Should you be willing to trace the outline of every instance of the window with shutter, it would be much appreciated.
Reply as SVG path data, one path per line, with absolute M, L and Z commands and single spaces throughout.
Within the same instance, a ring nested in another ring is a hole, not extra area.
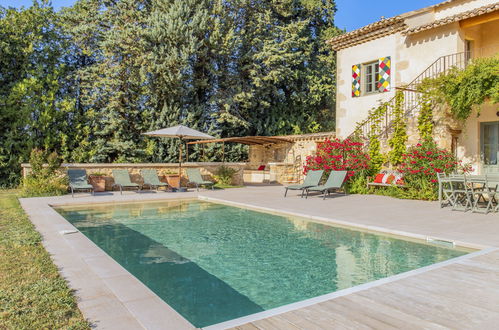
M 368 63 L 364 65 L 364 93 L 367 94 L 373 93 L 377 92 L 379 65 L 377 61 L 375 62 Z

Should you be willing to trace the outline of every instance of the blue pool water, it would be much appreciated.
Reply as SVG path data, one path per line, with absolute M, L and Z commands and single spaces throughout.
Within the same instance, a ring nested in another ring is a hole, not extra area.
M 306 219 L 266 213 L 219 204 L 195 200 L 103 205 L 57 208 L 58 212 L 195 326 L 202 327 L 354 286 L 456 257 L 468 253 L 461 250 L 424 244 L 385 236 L 312 222 Z

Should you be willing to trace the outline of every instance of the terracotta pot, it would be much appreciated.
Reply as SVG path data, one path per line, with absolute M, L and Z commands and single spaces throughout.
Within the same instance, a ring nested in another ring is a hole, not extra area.
M 89 175 L 90 183 L 93 187 L 95 192 L 101 192 L 105 191 L 106 185 L 106 181 L 104 176 L 95 176 Z
M 179 188 L 180 186 L 180 176 L 178 175 L 173 175 L 169 174 L 171 175 L 165 175 L 168 185 L 175 188 Z

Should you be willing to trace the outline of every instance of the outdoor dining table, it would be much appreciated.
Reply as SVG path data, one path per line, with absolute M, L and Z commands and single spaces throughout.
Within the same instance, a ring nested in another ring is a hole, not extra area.
M 438 192 L 439 202 L 442 208 L 444 203 L 447 202 L 456 210 L 459 206 L 463 207 L 465 211 L 469 208 L 474 212 L 481 212 L 488 213 L 493 207 L 496 212 L 499 206 L 495 197 L 499 184 L 499 175 L 449 175 L 439 177 L 439 183 Z M 485 207 L 479 207 L 480 200 L 487 204 Z

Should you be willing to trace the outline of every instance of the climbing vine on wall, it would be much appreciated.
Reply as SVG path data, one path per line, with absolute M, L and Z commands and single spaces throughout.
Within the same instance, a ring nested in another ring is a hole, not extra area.
M 393 132 L 391 137 L 388 142 L 391 149 L 388 156 L 390 161 L 392 165 L 396 165 L 400 164 L 402 160 L 402 156 L 406 151 L 406 143 L 408 139 L 406 128 L 406 124 L 404 116 L 404 110 L 403 106 L 404 102 L 404 95 L 402 91 L 397 91 L 395 98 L 395 103 L 393 109 L 393 116 L 394 118 L 392 123 L 393 127 Z
M 421 106 L 420 111 L 418 119 L 418 130 L 421 141 L 424 141 L 432 139 L 433 125 L 433 104 L 431 101 L 430 95 L 426 93 L 422 94 Z
M 474 59 L 463 71 L 457 68 L 451 69 L 449 73 L 435 78 L 424 80 L 419 89 L 431 94 L 432 98 L 441 103 L 447 103 L 453 116 L 459 119 L 467 119 L 476 108 L 478 115 L 480 110 L 478 106 L 488 101 L 494 104 L 499 102 L 499 56 L 488 58 L 484 58 Z
M 381 145 L 380 141 L 379 136 L 382 132 L 379 131 L 381 123 L 383 119 L 386 114 L 388 107 L 388 103 L 382 103 L 380 106 L 372 110 L 368 116 L 372 118 L 371 129 L 369 137 L 369 155 L 371 164 L 371 168 L 373 172 L 380 172 L 381 168 L 385 161 L 385 157 L 381 152 Z

